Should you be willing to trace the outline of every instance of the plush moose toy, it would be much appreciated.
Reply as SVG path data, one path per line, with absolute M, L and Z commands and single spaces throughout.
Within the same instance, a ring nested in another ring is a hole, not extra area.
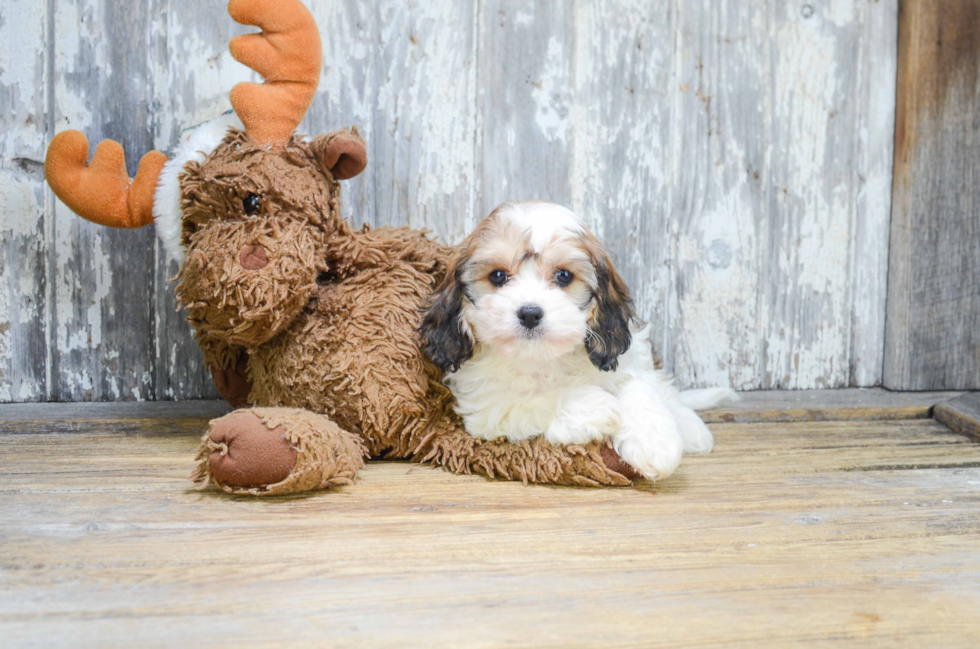
M 307 139 L 293 135 L 316 93 L 321 69 L 321 39 L 313 17 L 300 0 L 230 0 L 228 12 L 239 23 L 258 26 L 263 32 L 235 37 L 230 44 L 233 57 L 263 75 L 265 84 L 240 83 L 230 94 L 234 111 L 189 133 L 169 159 L 155 150 L 142 158 L 136 179 L 128 179 L 122 146 L 109 140 L 100 144 L 88 165 L 88 140 L 78 131 L 61 132 L 50 144 L 44 170 L 54 192 L 78 215 L 105 226 L 135 228 L 154 223 L 165 246 L 181 263 L 176 289 L 220 393 L 239 410 L 212 422 L 200 445 L 193 481 L 214 484 L 227 492 L 263 495 L 292 493 L 351 483 L 366 458 L 410 459 L 443 466 L 455 472 L 553 484 L 628 485 L 631 472 L 607 445 L 554 447 L 541 440 L 523 443 L 487 442 L 467 435 L 452 409 L 452 396 L 441 382 L 441 372 L 423 356 L 417 332 L 421 305 L 444 274 L 451 250 L 428 239 L 424 233 L 405 228 L 354 229 L 341 217 L 339 181 L 358 175 L 367 165 L 365 145 L 355 128 Z

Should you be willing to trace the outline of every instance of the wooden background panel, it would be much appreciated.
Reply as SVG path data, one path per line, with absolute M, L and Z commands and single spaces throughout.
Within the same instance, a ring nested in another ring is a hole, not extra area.
M 674 60 L 672 7 L 666 3 L 602 1 L 577 4 L 574 16 L 574 93 L 571 192 L 571 206 L 604 241 L 615 264 L 636 300 L 639 316 L 651 325 L 653 338 L 659 350 L 668 349 L 665 306 L 670 288 L 668 232 L 671 158 L 672 92 Z
M 47 232 L 51 218 L 46 216 L 46 195 L 42 162 L 47 139 L 47 124 L 44 117 L 48 74 L 46 56 L 38 44 L 44 43 L 48 18 L 47 4 L 33 0 L 13 0 L 0 7 L 0 164 L 0 401 L 43 401 L 47 395 Z
M 772 119 L 769 136 L 772 149 L 763 258 L 767 279 L 762 295 L 764 374 L 765 384 L 779 388 L 827 388 L 847 386 L 849 373 L 850 283 L 849 270 L 856 181 L 854 154 L 860 121 L 855 108 L 856 65 L 860 28 L 854 2 L 800 4 L 796 2 L 778 2 L 773 6 L 770 38 L 774 53 L 772 60 Z
M 311 4 L 323 34 L 325 57 L 321 89 L 300 131 L 313 134 L 356 123 L 367 138 L 371 163 L 365 174 L 345 184 L 344 214 L 355 223 L 425 226 L 445 241 L 458 242 L 493 206 L 506 199 L 547 198 L 573 206 L 606 241 L 681 386 L 728 384 L 741 389 L 879 384 L 881 376 L 894 82 L 897 1 L 830 0 L 799 5 L 782 0 L 736 3 L 731 0 L 528 3 L 499 0 L 418 3 L 340 1 Z M 149 232 L 112 232 L 81 222 L 56 203 L 34 177 L 36 197 L 17 210 L 44 242 L 34 249 L 4 229 L 3 255 L 19 272 L 3 276 L 11 328 L 0 331 L 0 356 L 10 378 L 0 380 L 0 399 L 181 399 L 215 396 L 198 351 L 174 304 L 170 279 L 177 271 Z M 228 107 L 227 92 L 238 81 L 256 78 L 226 52 L 229 36 L 249 31 L 228 19 L 224 3 L 153 0 L 134 9 L 108 1 L 53 0 L 51 20 L 35 17 L 46 8 L 1 9 L 0 29 L 29 33 L 32 15 L 44 36 L 8 55 L 18 67 L 15 99 L 23 116 L 49 109 L 51 124 L 33 131 L 33 143 L 5 131 L 0 197 L 20 181 L 14 159 L 40 160 L 49 131 L 80 127 L 93 140 L 111 136 L 124 141 L 132 172 L 140 155 L 153 146 L 167 152 L 183 129 L 214 117 Z M 27 71 L 51 69 L 51 97 L 22 101 Z M 42 304 L 31 300 L 29 287 L 41 286 Z
M 670 316 L 670 344 L 666 361 L 682 385 L 730 385 L 742 389 L 838 387 L 875 385 L 881 382 L 894 92 L 895 3 L 835 2 L 800 4 L 790 2 L 742 3 L 707 1 L 682 4 L 676 30 L 677 110 L 674 122 L 674 158 Z
M 154 265 L 156 241 L 152 229 L 129 232 L 103 228 L 79 219 L 63 204 L 57 201 L 49 236 L 50 334 L 51 382 L 48 397 L 53 400 L 149 399 L 154 397 Z M 118 3 L 111 0 L 55 0 L 54 27 L 48 52 L 54 57 L 54 87 L 49 108 L 55 133 L 72 127 L 85 132 L 92 146 L 107 137 L 127 144 L 129 173 L 135 175 L 140 155 L 153 147 L 152 133 L 147 127 L 152 117 L 153 78 L 148 58 L 154 36 L 150 28 L 150 7 L 145 3 Z
M 378 193 L 375 186 L 379 139 L 375 134 L 374 123 L 378 62 L 378 3 L 367 3 L 356 0 L 308 3 L 320 27 L 323 46 L 324 67 L 317 96 L 298 130 L 302 133 L 314 135 L 356 125 L 368 146 L 369 168 L 359 176 L 343 183 L 342 208 L 346 217 L 357 226 L 364 224 L 377 225 L 376 204 Z M 218 104 L 226 106 L 229 86 L 219 79 L 216 95 Z M 220 15 L 225 10 L 223 6 L 215 6 L 215 19 L 227 23 Z M 220 49 L 222 40 L 209 39 L 207 47 Z M 242 68 L 232 62 L 232 67 Z
M 670 338 L 674 343 L 664 359 L 684 385 L 733 385 L 745 390 L 766 384 L 763 327 L 760 302 L 768 284 L 762 254 L 768 219 L 770 131 L 772 123 L 770 53 L 775 48 L 767 31 L 769 8 L 766 3 L 743 3 L 733 0 L 724 2 L 705 1 L 681 4 L 676 30 L 676 82 L 671 89 L 677 108 L 671 130 L 674 163 L 671 176 L 670 249 L 671 294 L 669 300 Z
M 860 386 L 881 384 L 885 349 L 885 324 L 891 208 L 891 189 L 894 145 L 897 57 L 889 54 L 897 52 L 898 28 L 898 12 L 895 2 L 861 2 L 856 9 L 860 21 L 855 102 L 857 102 L 856 157 L 857 184 L 852 225 L 851 317 L 850 384 Z
M 371 149 L 378 225 L 405 225 L 429 229 L 443 241 L 460 241 L 474 228 L 476 102 L 476 3 L 441 0 L 415 4 L 397 0 L 378 3 L 376 53 L 377 69 Z
M 888 283 L 887 341 L 883 380 L 887 387 L 910 390 L 933 388 L 980 389 L 980 188 L 980 161 L 977 154 L 980 137 L 980 33 L 980 0 L 907 0 L 902 3 L 899 42 L 899 100 L 897 114 L 894 196 Z
M 479 217 L 483 217 L 503 201 L 543 199 L 571 206 L 571 181 L 574 115 L 574 23 L 573 2 L 531 3 L 520 0 L 485 0 L 481 8 L 478 101 L 482 126 L 480 160 L 480 196 L 477 201 Z
M 238 81 L 257 80 L 257 76 L 232 58 L 226 46 L 231 37 L 253 30 L 234 23 L 228 16 L 225 2 L 184 3 L 177 0 L 152 0 L 150 32 L 156 36 L 150 55 L 153 78 L 153 113 L 150 118 L 155 147 L 167 153 L 177 141 L 182 131 L 209 120 L 229 109 L 228 91 Z M 182 312 L 178 312 L 171 279 L 177 275 L 178 266 L 157 241 L 154 260 L 155 276 L 155 399 L 219 398 Z M 130 156 L 136 156 L 142 152 L 126 146 Z

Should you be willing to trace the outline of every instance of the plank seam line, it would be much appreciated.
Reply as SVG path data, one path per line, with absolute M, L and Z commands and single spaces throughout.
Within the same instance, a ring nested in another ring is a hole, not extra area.
M 57 314 L 54 301 L 56 296 L 56 269 L 57 255 L 52 255 L 56 242 L 56 201 L 52 190 L 45 182 L 45 244 L 47 248 L 46 281 L 45 320 L 46 333 L 45 384 L 45 400 L 50 401 L 55 400 L 54 380 L 54 369 L 57 328 L 56 324 Z M 45 64 L 46 79 L 45 84 L 45 134 L 48 141 L 53 137 L 56 124 L 55 115 L 55 60 L 56 0 L 47 0 Z

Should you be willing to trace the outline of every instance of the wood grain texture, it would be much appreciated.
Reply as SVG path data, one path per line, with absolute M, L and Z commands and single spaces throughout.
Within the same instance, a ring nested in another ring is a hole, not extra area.
M 730 384 L 740 389 L 830 388 L 877 385 L 881 380 L 894 78 L 895 4 L 858 2 L 797 3 L 682 2 L 675 36 L 678 97 L 674 150 L 670 324 L 673 358 L 668 352 L 667 363 L 683 385 Z
M 61 201 L 56 201 L 49 237 L 49 333 L 51 382 L 48 398 L 58 400 L 150 399 L 154 397 L 154 276 L 156 239 L 151 228 L 130 232 L 102 228 L 77 218 Z M 56 0 L 51 48 L 54 59 L 54 89 L 50 108 L 54 131 L 76 128 L 86 133 L 92 148 L 106 138 L 126 143 L 128 173 L 135 175 L 140 156 L 152 148 L 153 84 L 149 55 L 155 39 L 149 28 L 151 13 L 148 3 L 130 5 L 104 0 Z
M 810 2 L 707 0 L 583 0 L 573 3 L 531 3 L 502 0 L 412 2 L 340 0 L 310 4 L 323 33 L 325 57 L 321 88 L 300 131 L 313 134 L 356 123 L 369 142 L 370 168 L 345 186 L 344 214 L 356 224 L 424 226 L 445 242 L 457 242 L 501 200 L 543 198 L 569 204 L 604 240 L 681 386 L 729 385 L 741 389 L 873 386 L 882 381 L 898 0 Z M 123 141 L 132 167 L 147 148 L 171 149 L 182 131 L 228 109 L 227 91 L 255 74 L 231 60 L 226 44 L 231 35 L 251 31 L 228 20 L 224 3 L 149 0 L 135 9 L 105 0 L 16 1 L 0 9 L 0 29 L 20 36 L 23 47 L 4 44 L 0 99 L 4 129 L 0 194 L 13 210 L 2 215 L 4 265 L 0 322 L 0 401 L 213 398 L 215 393 L 181 313 L 176 312 L 170 279 L 177 271 L 149 232 L 110 232 L 81 222 L 41 189 L 37 164 L 52 133 L 70 127 Z
M 48 390 L 47 308 L 48 232 L 51 227 L 51 214 L 44 182 L 43 163 L 48 127 L 45 117 L 49 76 L 49 58 L 38 45 L 46 41 L 49 15 L 47 3 L 30 0 L 13 0 L 0 7 L 0 158 L 0 402 L 45 400 Z
M 327 494 L 258 500 L 193 491 L 186 480 L 196 435 L 179 433 L 0 435 L 0 603 L 0 632 L 10 646 L 176 645 L 199 644 L 275 646 L 285 641 L 322 646 L 418 646 L 421 638 L 427 646 L 734 646 L 847 645 L 975 646 L 980 640 L 975 610 L 978 599 L 980 446 L 932 421 L 715 425 L 716 452 L 686 459 L 676 476 L 657 486 L 609 490 L 535 487 L 452 475 L 409 464 L 371 463 L 353 486 Z
M 770 20 L 770 4 L 729 2 L 676 3 L 680 13 L 674 31 L 676 50 L 675 76 L 669 89 L 676 105 L 671 131 L 673 157 L 669 222 L 671 256 L 664 262 L 670 273 L 668 349 L 664 366 L 675 373 L 682 385 L 732 385 L 744 390 L 773 386 L 772 376 L 767 376 L 761 301 L 768 284 L 763 249 L 770 215 L 768 165 L 773 117 L 770 97 L 772 90 L 770 57 L 778 50 L 767 27 Z
M 509 200 L 547 200 L 571 205 L 575 94 L 574 60 L 576 43 L 573 3 L 529 3 L 518 0 L 485 0 L 481 3 L 478 99 L 482 129 L 480 157 L 480 194 L 478 218 L 484 218 L 496 205 Z
M 324 65 L 318 93 L 298 131 L 308 134 L 328 133 L 342 127 L 357 126 L 368 146 L 369 168 L 358 177 L 343 183 L 343 214 L 357 226 L 367 223 L 373 227 L 379 225 L 377 215 L 377 200 L 379 196 L 375 183 L 377 176 L 374 170 L 378 164 L 378 146 L 382 138 L 376 137 L 375 116 L 377 110 L 377 81 L 380 71 L 378 53 L 380 38 L 378 13 L 390 3 L 368 3 L 357 0 L 307 3 L 321 29 Z M 220 82 L 216 87 L 216 104 L 227 105 L 227 91 Z M 408 42 L 409 33 L 396 32 L 391 37 Z M 219 14 L 224 10 L 224 6 L 215 6 L 216 20 L 222 20 Z
M 959 397 L 959 392 L 916 392 L 898 393 L 876 388 L 853 388 L 849 389 L 790 391 L 762 391 L 741 393 L 739 402 L 722 405 L 715 409 L 700 413 L 703 420 L 708 423 L 726 423 L 832 421 L 923 419 L 931 417 L 937 405 Z
M 618 271 L 627 283 L 636 302 L 639 317 L 650 324 L 657 349 L 671 351 L 667 322 L 667 306 L 671 288 L 669 230 L 672 217 L 670 212 L 672 120 L 673 50 L 673 7 L 667 3 L 600 1 L 574 4 L 574 91 L 571 190 L 571 207 L 604 242 Z
M 881 385 L 885 350 L 885 331 L 889 243 L 892 205 L 890 201 L 894 158 L 895 105 L 897 66 L 898 13 L 895 3 L 877 2 L 857 2 L 856 12 L 862 22 L 857 52 L 854 95 L 850 100 L 856 102 L 857 137 L 854 167 L 856 181 L 850 252 L 851 280 L 850 386 Z
M 444 241 L 460 242 L 475 226 L 474 209 L 476 150 L 477 35 L 475 2 L 430 2 L 414 4 L 397 0 L 381 3 L 378 10 L 377 83 L 372 144 L 378 225 L 407 225 L 431 230 Z
M 971 437 L 976 441 L 980 442 L 980 393 L 972 392 L 939 404 L 935 408 L 934 415 L 937 420 L 956 432 Z
M 47 403 L 31 403 L 9 404 L 0 410 L 0 435 L 68 433 L 83 434 L 95 432 L 106 433 L 136 433 L 181 432 L 198 434 L 205 430 L 209 421 L 227 414 L 233 410 L 225 401 L 184 401 L 177 403 L 162 401 L 158 402 L 126 402 L 98 403 L 88 402 L 55 404 Z
M 768 276 L 763 298 L 765 372 L 770 387 L 787 388 L 813 387 L 822 388 L 844 387 L 851 381 L 850 354 L 852 328 L 863 326 L 861 317 L 854 318 L 851 295 L 857 287 L 855 274 L 869 258 L 853 247 L 859 242 L 853 234 L 858 220 L 880 219 L 870 226 L 883 233 L 888 217 L 888 209 L 859 214 L 854 207 L 860 191 L 870 191 L 860 183 L 857 157 L 866 125 L 880 116 L 860 114 L 861 103 L 854 99 L 862 94 L 859 44 L 875 26 L 863 27 L 858 6 L 873 4 L 844 2 L 812 4 L 778 3 L 775 11 L 772 41 L 780 54 L 774 61 L 772 152 L 767 201 L 771 219 L 766 236 L 764 265 Z M 887 184 L 877 186 L 876 200 L 887 203 Z M 886 139 L 867 143 L 874 149 L 889 145 Z M 878 294 L 870 309 L 882 306 Z M 883 247 L 886 238 L 880 237 L 874 243 Z M 864 60 L 870 71 L 873 61 Z
M 740 401 L 700 413 L 703 420 L 709 423 L 730 423 L 921 419 L 931 417 L 935 406 L 960 402 L 960 392 L 917 392 L 897 393 L 878 388 L 856 389 L 792 391 L 761 391 L 740 393 Z M 161 402 L 137 402 L 38 404 L 34 403 L 9 404 L 0 409 L 0 428 L 9 433 L 35 432 L 50 422 L 69 423 L 71 428 L 79 432 L 96 432 L 106 425 L 134 427 L 131 422 L 153 420 L 166 421 L 211 419 L 227 414 L 231 409 L 225 401 L 184 401 L 179 403 Z
M 226 2 L 185 3 L 174 0 L 151 0 L 149 30 L 156 36 L 150 56 L 155 106 L 152 122 L 154 146 L 162 151 L 169 151 L 177 143 L 182 131 L 209 120 L 229 109 L 228 92 L 238 81 L 258 81 L 257 75 L 233 60 L 227 47 L 230 37 L 253 30 L 236 24 L 228 18 Z M 154 270 L 154 316 L 155 390 L 152 398 L 161 400 L 219 398 L 183 313 L 177 310 L 172 281 L 178 271 L 177 267 L 158 241 L 155 245 Z
M 980 106 L 980 39 L 976 27 L 980 19 L 979 0 L 903 1 L 900 22 L 898 95 L 893 210 L 889 275 L 885 385 L 897 389 L 980 389 L 980 217 L 980 165 L 975 152 L 980 139 L 980 124 L 976 119 Z

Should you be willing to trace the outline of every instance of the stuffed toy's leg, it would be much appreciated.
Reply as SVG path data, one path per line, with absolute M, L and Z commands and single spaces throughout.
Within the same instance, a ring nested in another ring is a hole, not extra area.
M 357 472 L 363 467 L 366 450 L 360 438 L 340 428 L 328 417 L 299 409 L 277 408 L 251 408 L 234 412 L 212 422 L 200 445 L 196 459 L 198 464 L 191 478 L 202 486 L 212 483 L 229 493 L 255 495 L 277 495 L 321 489 L 344 484 L 352 484 Z
M 553 446 L 541 437 L 517 443 L 505 441 L 486 441 L 469 435 L 462 428 L 444 421 L 436 426 L 437 432 L 430 434 L 420 446 L 413 459 L 444 467 L 455 473 L 477 473 L 492 478 L 498 477 L 532 483 L 590 486 L 630 486 L 632 480 L 640 477 L 630 466 L 623 462 L 609 445 L 599 442 L 582 445 Z

